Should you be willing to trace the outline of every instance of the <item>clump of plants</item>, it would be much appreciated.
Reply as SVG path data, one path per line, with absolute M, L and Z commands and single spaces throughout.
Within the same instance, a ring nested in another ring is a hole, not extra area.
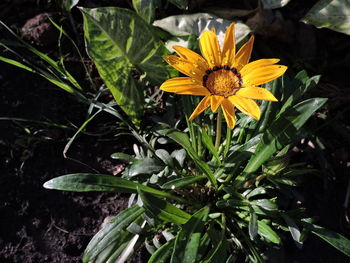
M 140 143 L 133 146 L 134 154 L 130 155 L 121 152 L 113 153 L 112 157 L 128 164 L 120 176 L 82 173 L 65 175 L 52 179 L 44 184 L 44 188 L 76 192 L 98 191 L 130 193 L 129 206 L 111 219 L 90 241 L 83 256 L 83 262 L 125 262 L 143 243 L 151 255 L 148 262 L 266 262 L 271 250 L 283 247 L 287 234 L 291 236 L 297 246 L 301 247 L 308 234 L 315 234 L 350 257 L 350 241 L 341 235 L 317 225 L 298 202 L 298 194 L 294 191 L 299 176 L 316 172 L 304 163 L 293 163 L 290 159 L 290 151 L 300 138 L 299 133 L 309 118 L 327 102 L 326 98 L 307 98 L 307 94 L 315 87 L 319 80 L 319 76 L 310 77 L 303 70 L 291 78 L 285 73 L 288 67 L 278 64 L 277 58 L 261 59 L 249 62 L 253 49 L 254 35 L 242 45 L 242 41 L 249 33 L 244 25 L 218 20 L 212 16 L 213 26 L 209 22 L 197 32 L 174 33 L 179 20 L 189 24 L 195 19 L 208 18 L 208 14 L 201 14 L 168 18 L 167 33 L 151 25 L 154 19 L 154 10 L 141 8 L 138 1 L 134 1 L 135 12 L 128 9 L 106 7 L 93 9 L 81 8 L 84 19 L 84 33 L 87 51 L 94 62 L 102 79 L 110 91 L 119 108 L 98 101 L 98 96 L 91 98 L 60 65 L 41 55 L 54 69 L 49 80 L 65 90 L 77 95 L 79 100 L 92 105 L 91 116 L 79 130 L 78 134 L 101 110 L 115 115 Z M 164 115 L 151 115 L 149 109 L 157 106 L 153 99 L 155 95 L 147 96 L 143 88 L 148 85 L 159 86 L 155 94 L 163 91 L 183 95 L 178 97 L 169 94 Z M 202 56 L 178 43 L 183 43 L 197 50 L 196 34 L 200 35 L 199 46 Z M 28 66 L 2 57 L 2 60 L 30 70 Z M 173 56 L 163 43 L 165 38 L 177 54 Z M 222 33 L 225 27 L 226 32 L 220 41 L 216 35 Z M 60 74 L 69 78 L 60 83 Z M 43 71 L 37 71 L 42 75 L 48 78 Z M 148 121 L 141 122 L 143 115 Z M 177 70 L 185 76 L 179 77 Z

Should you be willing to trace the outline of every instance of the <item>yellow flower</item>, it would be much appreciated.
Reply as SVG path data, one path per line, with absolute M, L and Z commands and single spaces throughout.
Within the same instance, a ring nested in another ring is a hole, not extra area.
M 203 57 L 188 49 L 180 46 L 173 46 L 174 49 L 179 56 L 172 55 L 164 57 L 168 64 L 189 77 L 179 77 L 170 79 L 166 81 L 161 85 L 160 89 L 178 94 L 188 94 L 192 95 L 205 96 L 198 105 L 192 114 L 189 119 L 192 120 L 210 106 L 214 113 L 221 104 L 226 121 L 231 129 L 235 126 L 235 106 L 242 112 L 256 119 L 260 119 L 260 108 L 253 99 L 257 100 L 278 101 L 268 90 L 257 86 L 273 80 L 281 76 L 288 67 L 276 64 L 280 59 L 262 59 L 248 63 L 251 55 L 254 39 L 252 35 L 248 42 L 243 45 L 240 50 L 236 53 L 236 49 L 234 29 L 234 24 L 231 24 L 227 29 L 222 50 L 220 48 L 214 28 L 212 31 L 206 30 L 201 36 L 199 42 L 200 49 Z

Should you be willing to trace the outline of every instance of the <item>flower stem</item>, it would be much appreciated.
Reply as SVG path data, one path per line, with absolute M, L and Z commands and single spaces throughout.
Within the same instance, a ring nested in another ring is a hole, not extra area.
M 220 144 L 221 138 L 222 122 L 222 111 L 221 106 L 218 111 L 217 119 L 216 132 L 215 149 L 218 151 Z

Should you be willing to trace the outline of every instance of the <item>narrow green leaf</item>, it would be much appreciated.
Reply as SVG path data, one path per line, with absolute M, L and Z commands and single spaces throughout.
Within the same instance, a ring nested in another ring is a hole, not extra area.
M 175 239 L 173 239 L 169 241 L 162 246 L 153 253 L 148 262 L 149 263 L 166 263 L 168 258 L 171 256 L 174 245 Z
M 263 221 L 258 221 L 258 234 L 263 237 L 267 240 L 275 244 L 281 244 L 281 240 L 278 234 L 268 225 Z
M 54 178 L 43 184 L 44 188 L 51 189 L 69 191 L 79 192 L 100 191 L 112 192 L 129 193 L 137 193 L 137 188 L 138 188 L 145 192 L 158 196 L 180 201 L 181 202 L 186 201 L 179 197 L 174 196 L 169 193 L 162 191 L 125 179 L 113 176 L 100 174 L 79 173 L 75 174 L 70 174 Z
M 184 224 L 188 221 L 191 216 L 187 213 L 173 205 L 161 199 L 157 198 L 152 194 L 150 194 L 146 192 L 141 188 L 140 187 L 138 192 L 140 196 L 143 203 L 143 206 L 149 211 L 156 217 L 166 222 L 171 222 L 177 224 Z
M 302 242 L 300 240 L 301 233 L 297 225 L 293 219 L 286 214 L 285 213 L 281 213 L 281 214 L 287 225 L 293 239 L 300 248 L 302 244 Z
M 254 209 L 250 207 L 250 218 L 248 226 L 248 230 L 249 234 L 251 240 L 254 240 L 256 237 L 258 233 L 258 218 L 255 212 L 254 213 Z
M 179 8 L 185 10 L 189 9 L 188 8 L 188 0 L 169 0 L 169 2 L 173 3 L 175 5 Z
M 127 154 L 120 152 L 116 152 L 118 153 L 113 153 L 111 156 L 112 159 L 121 160 L 126 162 L 130 162 L 131 163 L 136 161 L 137 159 L 134 157 L 128 154 Z
M 201 129 L 202 141 L 206 147 L 215 158 L 220 165 L 221 163 L 221 161 L 218 153 L 212 141 L 212 139 L 207 133 L 205 130 L 206 129 Z
M 302 224 L 311 231 L 311 232 L 327 242 L 328 243 L 349 257 L 350 257 L 350 240 L 338 233 L 327 229 L 320 226 L 309 223 L 302 221 L 301 222 Z
M 206 178 L 206 176 L 187 176 L 189 177 L 180 178 L 172 180 L 166 183 L 161 186 L 162 189 L 172 189 L 181 188 L 188 185 L 198 181 L 202 180 Z
M 209 207 L 204 207 L 191 216 L 191 217 L 185 225 L 183 225 L 182 229 L 176 237 L 175 244 L 170 263 L 192 263 L 196 261 L 198 249 L 199 247 L 201 235 L 206 221 L 208 217 Z
M 83 258 L 83 263 L 88 262 L 93 259 L 97 257 L 101 252 L 114 242 L 118 242 L 118 240 L 121 236 L 122 231 L 133 221 L 137 219 L 144 211 L 144 208 L 135 205 L 126 209 L 121 212 L 116 216 L 109 221 L 106 226 L 101 229 L 91 240 L 85 250 Z
M 172 139 L 183 147 L 191 158 L 196 164 L 205 174 L 213 185 L 215 186 L 213 187 L 217 187 L 217 183 L 213 173 L 212 171 L 207 164 L 207 163 L 203 162 L 192 147 L 191 143 L 187 135 L 184 133 L 175 130 L 171 130 L 166 133 L 168 137 Z
M 261 165 L 273 155 L 276 151 L 281 149 L 290 142 L 297 132 L 311 116 L 315 111 L 325 104 L 325 102 L 328 100 L 324 98 L 312 98 L 314 99 L 309 99 L 302 102 L 289 109 L 281 115 L 278 119 L 273 122 L 271 126 L 263 136 L 262 139 L 258 145 L 253 156 L 244 170 L 243 174 L 250 174 L 258 170 Z M 239 178 L 240 181 L 244 180 L 244 178 Z

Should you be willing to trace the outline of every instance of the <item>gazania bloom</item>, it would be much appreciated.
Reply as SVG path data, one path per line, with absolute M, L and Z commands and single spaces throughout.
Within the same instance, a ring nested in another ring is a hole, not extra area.
M 174 49 L 179 56 L 172 55 L 164 57 L 168 64 L 188 77 L 179 77 L 170 79 L 166 81 L 161 85 L 160 89 L 178 94 L 188 94 L 192 95 L 205 96 L 198 105 L 192 114 L 189 119 L 192 120 L 210 106 L 213 113 L 221 106 L 228 126 L 232 129 L 235 125 L 235 107 L 244 113 L 256 119 L 260 119 L 260 109 L 254 100 L 278 101 L 271 92 L 258 86 L 275 79 L 282 75 L 286 70 L 287 66 L 276 65 L 280 59 L 262 59 L 248 63 L 251 55 L 254 39 L 253 35 L 242 47 L 236 54 L 236 49 L 234 29 L 234 24 L 231 24 L 228 28 L 225 35 L 224 43 L 221 50 L 219 45 L 215 30 L 210 31 L 208 30 L 204 31 L 200 38 L 199 43 L 200 49 L 203 57 L 188 49 L 180 46 L 173 46 Z

